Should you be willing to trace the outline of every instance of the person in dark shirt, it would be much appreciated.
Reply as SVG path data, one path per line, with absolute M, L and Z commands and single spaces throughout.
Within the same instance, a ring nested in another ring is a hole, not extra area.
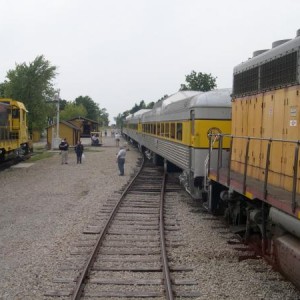
M 77 157 L 77 164 L 80 163 L 81 165 L 82 161 L 82 154 L 83 156 L 84 146 L 82 144 L 80 140 L 79 140 L 76 146 L 75 145 L 75 150 Z
M 68 164 L 68 153 L 69 145 L 66 139 L 67 138 L 63 139 L 59 145 L 59 149 L 61 150 L 61 164 Z

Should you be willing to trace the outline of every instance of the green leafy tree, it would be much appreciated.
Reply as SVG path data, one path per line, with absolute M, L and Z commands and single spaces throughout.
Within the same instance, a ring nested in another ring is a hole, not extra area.
M 5 96 L 5 83 L 0 83 L 0 98 L 4 98 Z
M 59 105 L 60 111 L 64 110 L 66 106 L 68 103 L 68 101 L 63 99 L 60 99 L 59 101 Z
M 146 107 L 146 109 L 152 109 L 154 106 L 155 102 L 150 102 Z
M 200 72 L 198 73 L 193 70 L 190 74 L 185 76 L 187 84 L 181 84 L 180 91 L 188 90 L 201 91 L 206 92 L 204 91 L 209 91 L 217 87 L 216 81 L 217 77 L 214 77 L 210 74 L 202 73 Z
M 128 110 L 124 112 L 121 114 L 120 112 L 117 117 L 114 117 L 115 123 L 116 121 L 116 125 L 118 128 L 122 128 L 125 120 L 127 116 L 131 114 L 132 113 Z
M 43 130 L 47 124 L 47 117 L 52 110 L 47 101 L 47 99 L 53 99 L 55 92 L 52 81 L 56 76 L 56 67 L 51 65 L 49 61 L 45 59 L 43 55 L 41 55 L 36 57 L 34 61 L 28 64 L 24 63 L 20 64 L 16 64 L 16 68 L 8 71 L 6 76 L 8 80 L 1 84 L 1 89 L 4 97 L 12 98 L 23 102 L 29 112 L 29 130 Z
M 80 96 L 75 99 L 75 104 L 78 105 L 83 105 L 85 108 L 87 112 L 86 118 L 96 121 L 100 120 L 99 119 L 100 113 L 101 115 L 99 105 L 92 100 L 89 96 Z
M 69 120 L 76 117 L 86 117 L 87 113 L 86 109 L 85 108 L 82 104 L 78 105 L 72 102 L 68 102 L 60 113 L 60 120 Z
M 108 126 L 109 124 L 109 114 L 107 112 L 106 108 L 102 108 L 104 109 L 100 109 L 100 113 L 98 123 L 100 123 L 100 126 Z

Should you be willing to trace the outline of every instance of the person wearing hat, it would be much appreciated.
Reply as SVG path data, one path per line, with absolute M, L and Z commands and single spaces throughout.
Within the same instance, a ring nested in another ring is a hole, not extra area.
M 117 155 L 117 160 L 119 171 L 120 171 L 119 176 L 124 176 L 124 168 L 126 153 L 126 149 L 122 146 L 120 146 L 120 149 Z

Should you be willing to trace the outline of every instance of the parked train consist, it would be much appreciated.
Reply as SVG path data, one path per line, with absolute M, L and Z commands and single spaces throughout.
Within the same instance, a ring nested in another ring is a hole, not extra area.
M 32 149 L 31 143 L 28 132 L 27 119 L 27 111 L 23 103 L 12 99 L 0 98 L 0 162 L 6 161 L 11 159 L 18 158 L 22 157 L 30 153 Z
M 209 208 L 213 211 L 224 210 L 231 223 L 241 230 L 247 238 L 254 237 L 261 242 L 262 249 L 266 256 L 276 260 L 281 270 L 300 288 L 300 159 L 299 155 L 300 121 L 300 29 L 295 39 L 273 42 L 272 49 L 255 51 L 252 58 L 234 68 L 232 103 L 232 128 L 231 135 L 219 135 L 220 145 L 230 145 L 230 159 L 226 161 L 218 154 L 217 168 L 211 168 L 209 174 L 211 182 L 209 201 Z M 214 161 L 216 157 L 210 156 L 210 161 Z
M 151 155 L 155 163 L 161 163 L 165 162 L 176 166 L 182 170 L 181 181 L 192 196 L 197 198 L 201 197 L 204 190 L 206 172 L 205 167 L 208 161 L 209 137 L 209 133 L 230 133 L 231 123 L 231 99 L 230 97 L 231 89 L 221 89 L 208 92 L 186 91 L 182 91 L 175 94 L 156 104 L 152 110 L 141 110 L 127 117 L 123 130 L 123 134 L 134 141 Z M 212 152 L 215 162 L 219 143 L 216 140 L 212 146 Z M 228 158 L 228 153 L 229 143 L 223 145 L 222 155 L 224 159 Z
M 224 214 L 238 233 L 242 234 L 246 241 L 258 243 L 264 255 L 279 266 L 280 270 L 300 289 L 300 157 L 299 153 L 300 135 L 300 29 L 295 39 L 274 42 L 271 49 L 254 51 L 252 58 L 234 68 L 232 92 L 228 89 L 210 91 L 205 93 L 188 91 L 180 92 L 156 104 L 152 110 L 142 110 L 128 117 L 123 130 L 124 134 L 152 156 L 154 162 L 172 163 L 182 170 L 181 179 L 190 193 L 197 198 L 201 198 L 208 210 L 213 213 Z

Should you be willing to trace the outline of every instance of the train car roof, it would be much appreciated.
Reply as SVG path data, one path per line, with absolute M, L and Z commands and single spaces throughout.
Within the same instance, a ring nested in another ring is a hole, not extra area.
M 151 109 L 142 109 L 126 117 L 126 121 L 132 120 L 136 120 L 140 118 L 141 118 L 141 116 L 145 113 L 149 111 L 151 111 Z
M 270 61 L 275 58 L 277 58 L 285 54 L 286 54 L 299 50 L 300 44 L 300 35 L 295 38 L 290 40 L 287 40 L 277 41 L 273 43 L 273 48 L 268 50 L 261 50 L 265 52 L 251 58 L 247 61 L 240 64 L 234 67 L 234 74 L 250 69 L 256 66 L 260 65 L 265 62 Z M 279 43 L 281 45 L 276 45 Z
M 189 90 L 187 91 L 180 91 L 176 93 L 175 93 L 163 100 L 162 105 L 160 106 L 164 107 L 172 103 L 183 100 L 189 98 L 204 92 L 197 91 L 193 91 Z
M 231 97 L 232 89 L 230 88 L 226 88 L 222 89 L 216 89 L 211 91 L 205 92 L 195 96 L 190 100 L 189 105 L 190 108 L 195 107 L 230 107 L 231 105 Z

